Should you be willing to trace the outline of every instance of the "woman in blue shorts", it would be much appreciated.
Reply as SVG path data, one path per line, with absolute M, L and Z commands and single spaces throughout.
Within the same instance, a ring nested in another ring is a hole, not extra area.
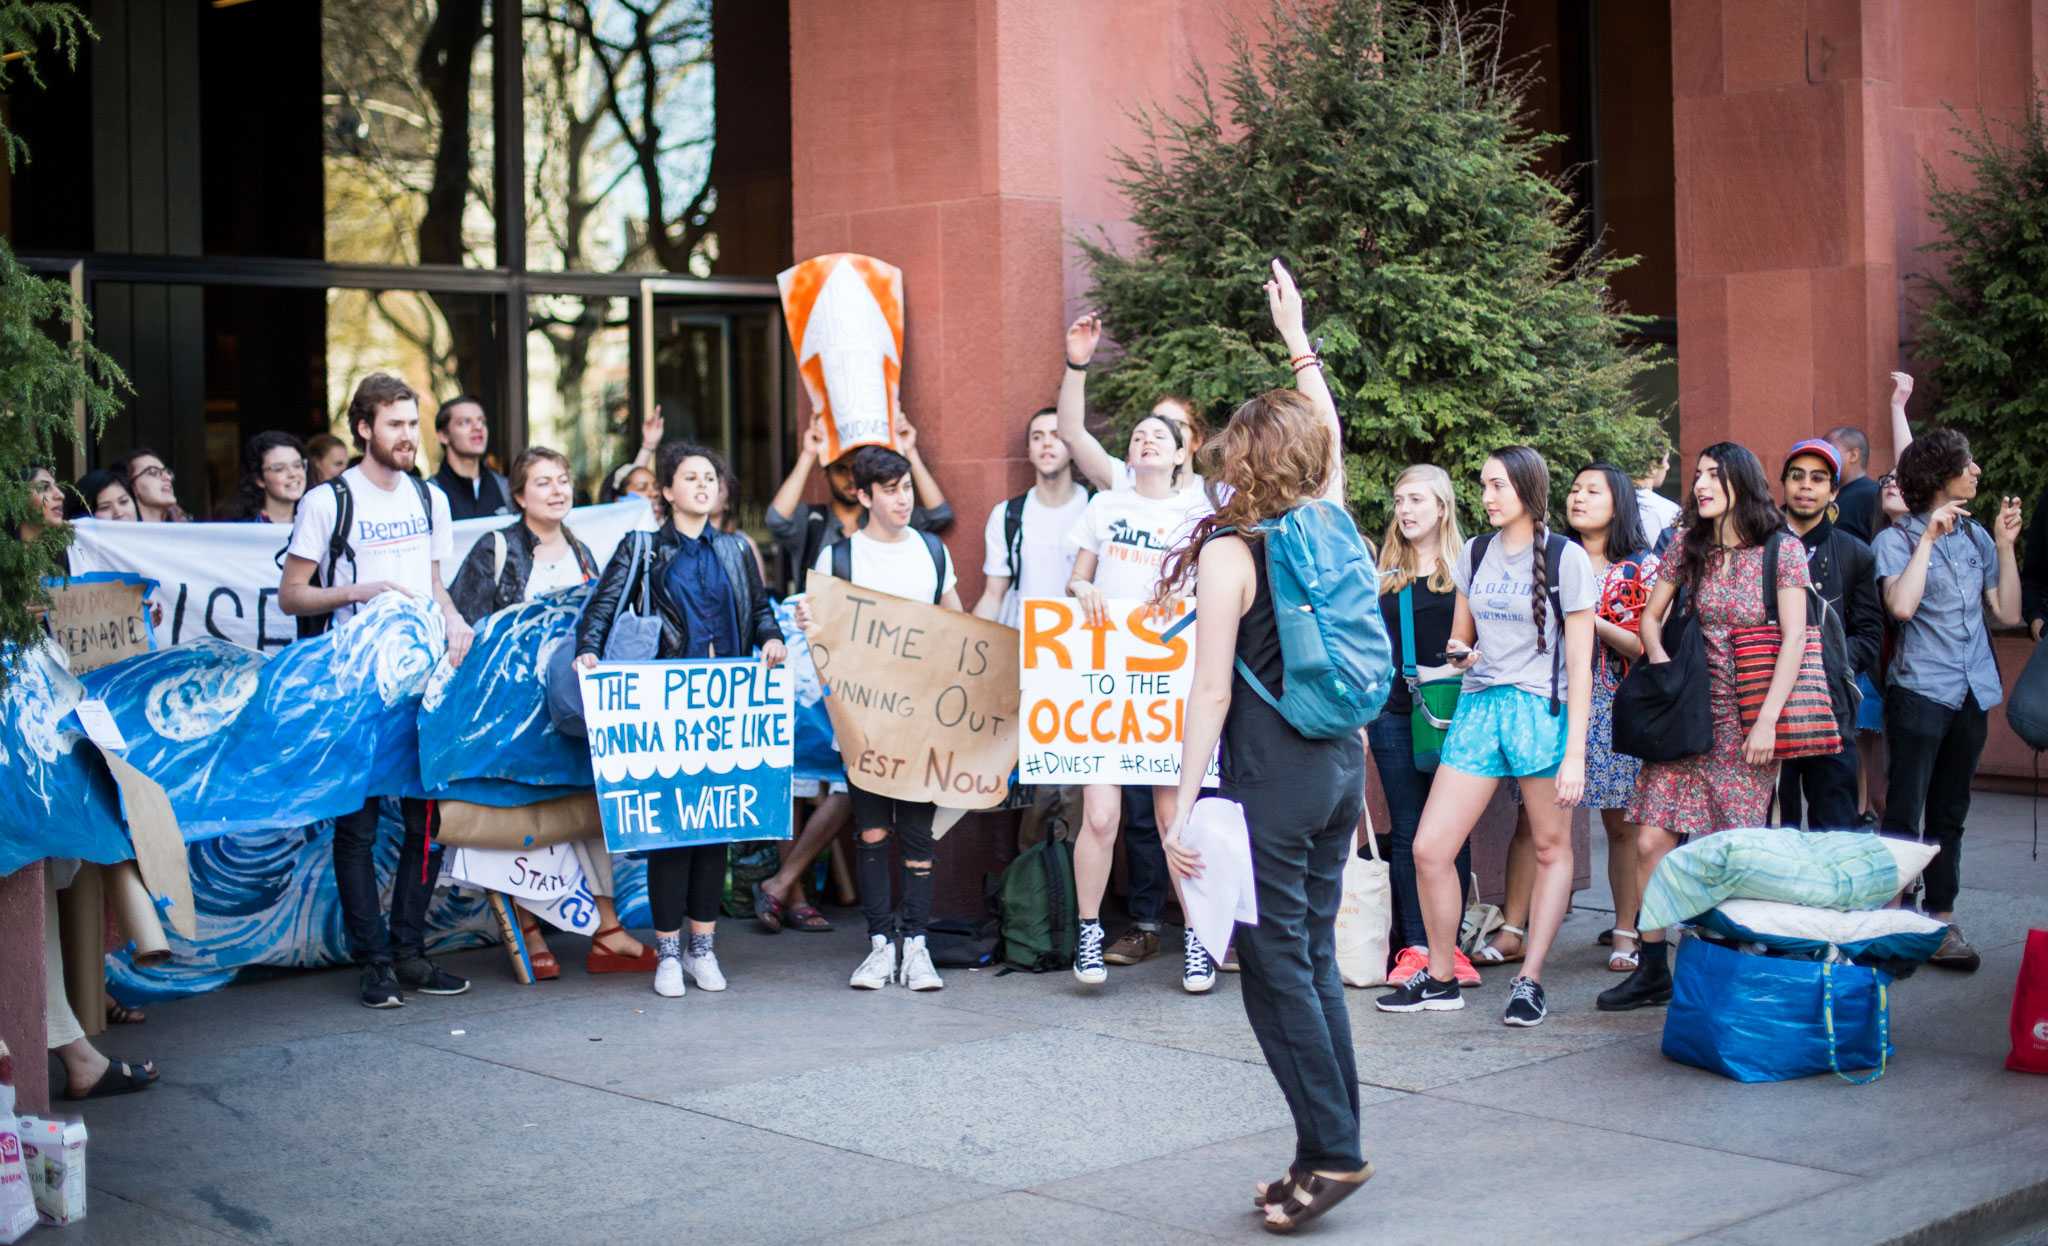
M 1546 463 L 1534 449 L 1520 446 L 1500 450 L 1487 460 L 1480 473 L 1485 511 L 1494 530 L 1468 541 L 1453 572 L 1459 590 L 1448 656 L 1465 672 L 1464 683 L 1415 843 L 1418 886 L 1430 951 L 1430 965 L 1375 1002 L 1382 1012 L 1457 1010 L 1464 1004 L 1453 974 L 1462 892 L 1454 861 L 1503 778 L 1517 779 L 1526 808 L 1537 861 L 1523 971 L 1513 982 L 1502 1020 L 1509 1026 L 1538 1026 L 1548 1011 L 1540 981 L 1544 960 L 1569 903 L 1573 869 L 1569 814 L 1584 792 L 1591 695 L 1591 667 L 1598 586 L 1583 548 L 1548 529 L 1549 481 Z

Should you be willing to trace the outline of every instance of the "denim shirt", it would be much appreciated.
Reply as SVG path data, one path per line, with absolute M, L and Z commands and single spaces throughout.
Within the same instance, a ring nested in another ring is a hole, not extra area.
M 1890 670 L 1890 682 L 1953 710 L 1961 707 L 1968 695 L 1973 693 L 1980 709 L 1988 711 L 2002 702 L 2002 684 L 1991 647 L 1984 595 L 1999 584 L 1999 559 L 1995 545 L 1984 527 L 1966 519 L 1932 548 L 1921 601 L 1912 618 L 1898 625 L 1898 648 Z M 1880 533 L 1873 545 L 1880 582 L 1899 576 L 1907 566 L 1926 528 L 1926 515 L 1910 515 Z
M 683 537 L 667 564 L 661 587 L 685 621 L 686 648 L 683 657 L 694 658 L 744 656 L 748 651 L 745 641 L 734 630 L 730 603 L 731 590 L 712 544 L 712 529 L 708 524 L 697 538 Z

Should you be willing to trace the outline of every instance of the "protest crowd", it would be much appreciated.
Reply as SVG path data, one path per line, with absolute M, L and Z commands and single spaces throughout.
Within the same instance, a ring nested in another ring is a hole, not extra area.
M 316 646 L 362 655 L 359 699 L 381 714 L 394 705 L 385 638 L 405 628 L 430 655 L 410 676 L 418 774 L 359 773 L 328 803 L 334 888 L 360 1003 L 378 1009 L 471 989 L 431 954 L 437 886 L 474 892 L 520 983 L 563 974 L 550 934 L 587 935 L 586 971 L 645 983 L 662 998 L 729 989 L 716 944 L 735 897 L 761 931 L 830 931 L 818 887 L 854 895 L 869 940 L 850 987 L 939 991 L 948 965 L 1002 962 L 1065 972 L 1093 992 L 1159 958 L 1197 995 L 1239 972 L 1246 1014 L 1297 1122 L 1298 1154 L 1254 1194 L 1269 1229 L 1287 1232 L 1321 1215 L 1368 1178 L 1336 922 L 1354 859 L 1389 863 L 1384 938 L 1373 943 L 1374 1008 L 1394 1015 L 1464 1008 L 1485 969 L 1507 968 L 1502 1023 L 1527 1028 L 1546 1021 L 1545 968 L 1558 957 L 1596 956 L 1615 976 L 1597 1007 L 1615 1012 L 1673 1004 L 1670 888 L 1683 862 L 1721 837 L 1800 831 L 1826 868 L 1856 869 L 1888 840 L 1935 848 L 1916 882 L 1902 865 L 1867 907 L 1914 911 L 1940 926 L 1922 961 L 1961 973 L 1979 966 L 1957 908 L 1972 780 L 2003 690 L 1989 634 L 2048 620 L 2048 500 L 1984 499 L 1965 437 L 1907 426 L 1911 376 L 1893 373 L 1891 470 L 1880 473 L 1863 427 L 1767 447 L 1722 442 L 1639 475 L 1608 462 L 1550 463 L 1528 446 L 1486 447 L 1479 532 L 1467 532 L 1449 474 L 1419 462 L 1390 480 L 1346 481 L 1342 426 L 1289 273 L 1276 261 L 1264 286 L 1296 385 L 1248 397 L 1228 418 L 1163 393 L 1114 449 L 1089 428 L 1087 382 L 1104 326 L 1086 315 L 1067 329 L 1057 401 L 1015 420 L 1032 487 L 982 515 L 984 587 L 966 603 L 947 538 L 957 520 L 900 407 L 858 444 L 820 412 L 766 510 L 767 552 L 735 523 L 735 477 L 716 451 L 667 437 L 658 407 L 640 428 L 641 453 L 606 472 L 596 510 L 630 516 L 597 541 L 565 455 L 538 445 L 498 464 L 477 398 L 430 399 L 387 373 L 362 378 L 346 411 L 346 440 L 266 432 L 249 439 L 229 521 L 287 526 L 272 604 L 296 639 L 262 658 L 204 639 L 91 672 L 68 700 L 105 703 L 144 773 L 143 709 L 123 717 L 122 671 L 182 654 L 254 689 Z M 992 951 L 935 912 L 934 871 L 962 811 L 1016 810 L 1033 879 L 1005 878 Z M 44 525 L 74 524 L 111 549 L 136 525 L 184 523 L 166 458 L 141 448 L 71 483 L 37 472 Z M 893 757 L 880 706 L 919 696 L 932 660 L 961 673 L 934 708 L 1000 763 L 968 775 Z M 144 1089 L 160 1070 L 101 1057 L 65 1001 L 53 868 L 47 937 L 50 1034 L 75 1099 Z M 1573 890 L 1573 810 L 1598 810 L 1616 913 L 1595 949 L 1556 946 Z M 1234 803 L 1257 915 L 1221 947 L 1193 918 L 1231 871 L 1204 787 Z M 1497 918 L 1477 923 L 1469 838 L 1504 780 L 1520 809 Z M 559 774 L 494 756 L 501 726 L 460 728 L 464 695 L 516 703 L 521 741 L 546 734 Z M 545 902 L 507 882 L 530 866 L 541 844 L 576 894 Z M 1345 507 L 1366 494 L 1386 501 L 1393 520 L 1367 541 Z M 173 776 L 156 772 L 189 835 L 208 818 Z M 758 671 L 758 676 L 663 680 L 653 714 L 654 669 Z M 1015 674 L 1007 704 L 979 701 L 983 668 Z M 1389 818 L 1366 820 L 1368 757 Z M 150 597 L 154 624 L 197 606 Z M 440 443 L 439 470 L 422 473 L 426 435 Z M 1031 902 L 1050 929 L 1013 929 Z M 826 765 L 794 761 L 822 738 Z

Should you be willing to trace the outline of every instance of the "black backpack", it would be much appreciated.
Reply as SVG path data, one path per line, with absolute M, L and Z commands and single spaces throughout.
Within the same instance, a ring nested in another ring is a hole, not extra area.
M 945 591 L 946 550 L 938 537 L 921 529 L 910 529 L 922 539 L 935 565 L 935 588 L 932 600 L 936 605 L 943 599 Z M 831 573 L 835 578 L 850 584 L 852 580 L 852 542 L 849 537 L 831 546 Z
M 1005 545 L 1007 551 L 1013 591 L 1017 586 L 1017 581 L 1022 574 L 1020 561 L 1024 511 L 1030 490 L 1007 499 L 1005 504 L 1004 517 Z M 1094 491 L 1086 485 L 1075 481 L 1085 498 L 1092 498 Z
M 1551 646 L 1553 658 L 1549 702 L 1550 713 L 1555 718 L 1561 711 L 1560 689 L 1563 651 L 1565 647 L 1562 641 L 1565 613 L 1562 608 L 1560 580 L 1563 557 L 1568 538 L 1553 532 L 1548 534 L 1546 549 L 1546 568 L 1551 617 L 1558 622 L 1560 641 Z M 1472 575 L 1476 577 L 1485 557 L 1486 552 L 1497 532 L 1487 531 L 1473 538 L 1470 566 Z
M 340 561 L 345 556 L 351 567 L 353 583 L 356 558 L 348 538 L 353 522 L 353 498 L 344 476 L 338 475 L 325 484 L 333 489 L 336 497 L 336 521 L 330 537 L 326 559 L 316 567 L 308 583 L 314 588 L 336 587 Z M 301 640 L 324 634 L 332 624 L 332 612 L 314 615 L 302 615 L 297 617 L 297 635 Z M 426 482 L 407 472 L 404 477 L 411 481 L 417 493 L 427 522 L 430 547 L 433 528 L 433 509 Z
M 1824 670 L 1830 693 L 1831 706 L 1844 740 L 1852 737 L 1862 698 L 1848 650 L 1845 627 L 1840 613 L 1829 602 L 1820 588 L 1821 579 L 1831 571 L 1833 545 L 1831 539 L 1813 552 L 1823 557 L 1819 576 L 1810 575 L 1806 589 L 1809 625 L 1820 627 Z M 1787 528 L 1769 536 L 1765 545 L 1763 579 L 1767 623 L 1774 625 L 1779 621 L 1776 592 L 1777 554 L 1780 534 L 1792 535 Z

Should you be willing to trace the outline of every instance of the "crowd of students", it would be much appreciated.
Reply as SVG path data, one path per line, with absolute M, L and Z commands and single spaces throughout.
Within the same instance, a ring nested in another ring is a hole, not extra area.
M 1261 528 L 1317 499 L 1345 500 L 1341 427 L 1290 278 L 1277 263 L 1265 287 L 1297 384 L 1248 399 L 1213 438 L 1194 402 L 1162 395 L 1116 457 L 1085 427 L 1086 379 L 1103 327 L 1086 315 L 1068 328 L 1058 404 L 1031 414 L 1021 432 L 1034 483 L 986 515 L 980 617 L 1014 625 L 1021 597 L 1066 595 L 1098 623 L 1109 601 L 1195 595 L 1201 620 L 1178 784 L 1041 791 L 1041 807 L 1069 810 L 1080 925 L 1073 975 L 1088 988 L 1162 953 L 1166 895 L 1202 866 L 1180 835 L 1219 744 L 1223 792 L 1244 804 L 1252 833 L 1261 922 L 1239 936 L 1246 1011 L 1294 1113 L 1302 1144 L 1287 1176 L 1258 1188 L 1271 1228 L 1311 1220 L 1371 1172 L 1358 1151 L 1357 1082 L 1330 935 L 1372 759 L 1390 814 L 1394 965 L 1377 1009 L 1400 1014 L 1460 1008 L 1482 965 L 1517 965 L 1502 1011 L 1508 1026 L 1539 1026 L 1548 1014 L 1542 975 L 1572 895 L 1571 809 L 1597 809 L 1607 838 L 1616 922 L 1599 940 L 1621 982 L 1598 998 L 1603 1011 L 1655 1006 L 1672 994 L 1663 931 L 1636 929 L 1636 903 L 1655 864 L 1685 839 L 1737 826 L 1868 827 L 1941 844 L 1919 904 L 1952 920 L 1971 782 L 2001 690 L 1990 630 L 2048 617 L 2048 533 L 2038 507 L 2022 592 L 2019 500 L 2006 497 L 1973 520 L 1979 472 L 1962 435 L 1942 428 L 1914 439 L 1904 417 L 1912 378 L 1894 373 L 1894 473 L 1873 480 L 1867 436 L 1850 426 L 1784 447 L 1775 480 L 1751 448 L 1718 442 L 1688 464 L 1677 504 L 1658 493 L 1670 456 L 1640 478 L 1600 461 L 1562 478 L 1530 447 L 1497 448 L 1478 475 L 1485 527 L 1465 537 L 1450 476 L 1434 464 L 1411 465 L 1390 483 L 1391 519 L 1376 550 L 1379 620 L 1392 644 L 1392 692 L 1380 717 L 1344 739 L 1304 737 L 1274 707 L 1283 664 Z M 567 458 L 537 446 L 495 472 L 482 405 L 460 396 L 435 412 L 442 467 L 421 480 L 419 396 L 395 377 L 372 375 L 357 388 L 346 419 L 359 459 L 337 440 L 266 433 L 250 440 L 236 508 L 248 521 L 291 524 L 278 602 L 310 634 L 394 590 L 437 606 L 457 666 L 486 615 L 545 592 L 595 581 L 574 638 L 585 668 L 609 652 L 628 595 L 645 591 L 657 608 L 657 657 L 785 656 L 759 549 L 732 524 L 732 474 L 713 450 L 664 440 L 659 412 L 642 427 L 642 453 L 606 476 L 606 497 L 637 492 L 654 503 L 656 531 L 624 541 L 602 569 L 564 522 L 575 497 Z M 815 628 L 801 582 L 812 571 L 950 610 L 965 610 L 945 536 L 955 518 L 906 421 L 893 449 L 870 445 L 828 463 L 817 423 L 765 514 L 805 630 Z M 830 930 L 800 881 L 825 847 L 850 825 L 869 949 L 848 980 L 857 989 L 943 987 L 925 939 L 933 916 L 934 806 L 881 797 L 852 782 L 798 792 L 812 807 L 751 901 L 764 929 Z M 406 800 L 403 846 L 387 917 L 372 868 L 377 802 L 337 823 L 333 853 L 346 930 L 367 1007 L 470 987 L 425 956 L 424 912 L 440 865 L 423 802 Z M 647 973 L 663 997 L 727 986 L 714 949 L 725 848 L 674 848 L 647 854 L 653 947 L 620 928 L 603 843 L 577 844 L 601 912 L 588 970 Z M 1681 618 L 1702 638 L 1713 732 L 1706 751 L 1677 761 L 1640 761 L 1615 748 L 1616 693 L 1631 665 L 1669 661 L 1666 639 Z M 1833 613 L 1865 702 L 1839 753 L 1780 764 L 1773 745 L 1816 611 Z M 64 491 L 46 471 L 34 478 L 46 519 L 181 520 L 163 458 L 140 449 Z M 1474 826 L 1505 779 L 1521 809 L 1508 867 L 1507 924 L 1469 959 L 1458 947 Z M 1733 636 L 1775 625 L 1782 641 L 1762 695 L 1738 696 Z M 1129 927 L 1111 938 L 1103 919 L 1117 840 L 1128 823 Z M 449 574 L 452 520 L 495 513 L 511 519 Z M 1208 992 L 1221 968 L 1189 931 L 1180 949 L 1183 988 Z M 536 924 L 520 915 L 536 978 L 560 972 Z M 1955 925 L 1934 964 L 1974 970 L 1978 956 Z M 1887 761 L 1881 786 L 1866 773 L 1881 738 Z M 823 470 L 825 501 L 805 501 L 813 473 Z

